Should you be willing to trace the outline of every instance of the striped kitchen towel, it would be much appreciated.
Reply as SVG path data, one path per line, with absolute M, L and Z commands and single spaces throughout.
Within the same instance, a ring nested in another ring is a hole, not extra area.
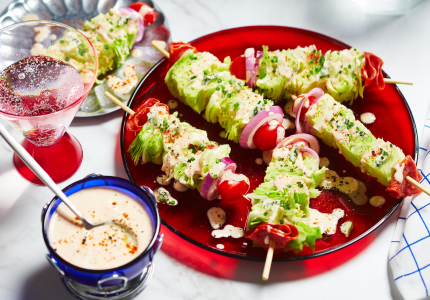
M 389 250 L 389 260 L 395 282 L 402 296 L 407 300 L 422 299 L 429 296 L 430 290 L 430 196 L 424 193 L 419 194 L 421 195 L 405 198 L 402 204 L 399 217 Z M 428 115 L 420 143 L 419 158 L 417 166 L 423 177 L 421 184 L 430 189 L 430 114 Z

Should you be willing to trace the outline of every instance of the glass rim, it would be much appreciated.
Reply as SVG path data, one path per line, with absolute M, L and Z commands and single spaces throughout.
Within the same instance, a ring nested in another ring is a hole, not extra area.
M 4 34 L 6 31 L 22 26 L 42 24 L 48 24 L 59 26 L 76 32 L 86 40 L 91 48 L 93 52 L 95 60 L 95 70 L 94 75 L 90 83 L 90 87 L 85 90 L 81 97 L 69 105 L 60 110 L 56 111 L 56 112 L 43 115 L 35 116 L 20 116 L 11 114 L 0 110 L 0 115 L 6 116 L 10 118 L 19 119 L 26 119 L 24 120 L 33 119 L 48 117 L 55 115 L 60 114 L 75 107 L 78 103 L 82 103 L 88 95 L 94 86 L 97 76 L 99 66 L 98 63 L 98 56 L 95 48 L 91 41 L 79 30 L 72 27 L 66 24 L 54 21 L 44 20 L 33 20 L 29 21 L 19 22 L 0 28 L 0 35 Z

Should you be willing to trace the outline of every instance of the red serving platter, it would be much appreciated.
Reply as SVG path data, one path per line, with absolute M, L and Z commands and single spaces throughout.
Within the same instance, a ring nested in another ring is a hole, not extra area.
M 368 203 L 362 206 L 357 206 L 343 194 L 331 191 L 325 191 L 317 198 L 311 200 L 310 206 L 322 212 L 331 213 L 334 208 L 341 208 L 345 210 L 345 216 L 339 221 L 339 225 L 348 220 L 353 222 L 354 228 L 348 238 L 338 230 L 334 235 L 324 237 L 316 242 L 315 251 L 308 248 L 298 254 L 283 252 L 274 256 L 274 261 L 289 261 L 306 259 L 330 253 L 352 244 L 372 232 L 392 214 L 402 201 L 389 196 L 385 191 L 385 187 L 350 164 L 334 149 L 327 146 L 321 142 L 320 157 L 327 157 L 330 161 L 329 169 L 336 171 L 341 176 L 351 176 L 361 181 L 366 185 L 368 198 L 376 195 L 383 196 L 387 201 L 380 207 L 373 207 Z M 253 247 L 251 241 L 244 238 L 222 238 L 216 239 L 211 236 L 212 229 L 207 216 L 207 209 L 217 206 L 223 208 L 227 215 L 226 224 L 244 228 L 251 205 L 245 198 L 233 202 L 219 201 L 208 201 L 201 197 L 196 189 L 178 193 L 171 184 L 165 188 L 179 201 L 178 206 L 158 205 L 163 224 L 179 236 L 196 245 L 210 251 L 223 255 L 236 258 L 263 261 L 267 252 L 259 247 Z M 351 47 L 341 42 L 318 33 L 295 28 L 275 26 L 251 26 L 224 30 L 207 35 L 190 42 L 199 51 L 208 51 L 222 60 L 228 55 L 233 59 L 243 54 L 246 48 L 253 47 L 258 50 L 265 44 L 272 50 L 314 45 L 325 53 L 328 50 L 340 50 Z M 387 140 L 400 147 L 406 155 L 416 156 L 418 147 L 415 123 L 406 101 L 395 85 L 387 85 L 383 91 L 364 94 L 364 99 L 358 98 L 350 107 L 358 117 L 361 113 L 372 112 L 376 117 L 376 121 L 368 127 L 375 136 Z M 219 133 L 223 130 L 219 125 L 206 122 L 204 118 L 179 101 L 177 110 L 181 119 L 200 129 L 206 130 L 210 139 L 219 143 L 227 143 L 232 147 L 230 156 L 238 166 L 238 171 L 249 177 L 252 191 L 263 181 L 267 165 L 256 165 L 255 160 L 263 156 L 260 150 L 245 150 L 237 144 L 220 137 Z M 159 186 L 155 178 L 162 173 L 161 166 L 150 163 L 134 165 L 127 150 L 137 134 L 126 131 L 125 124 L 128 115 L 124 114 L 121 132 L 121 147 L 123 163 L 130 180 L 138 184 L 153 189 Z M 153 67 L 143 79 L 129 102 L 129 106 L 133 109 L 148 98 L 156 98 L 165 103 L 173 98 L 163 80 L 169 67 L 167 59 L 163 59 Z M 217 248 L 218 243 L 224 245 L 224 249 Z M 285 103 L 278 103 L 282 108 Z

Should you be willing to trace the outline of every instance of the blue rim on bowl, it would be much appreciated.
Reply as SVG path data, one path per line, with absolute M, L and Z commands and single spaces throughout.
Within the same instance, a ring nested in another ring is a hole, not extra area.
M 79 267 L 71 264 L 58 255 L 49 242 L 47 221 L 48 222 L 56 207 L 62 201 L 56 196 L 44 206 L 42 212 L 42 234 L 51 259 L 55 260 L 54 264 L 58 271 L 65 273 L 65 276 L 80 283 L 96 286 L 98 280 L 115 274 L 125 276 L 130 276 L 129 280 L 140 274 L 144 268 L 142 265 L 152 261 L 154 255 L 158 250 L 161 245 L 162 239 L 160 235 L 160 219 L 155 199 L 151 190 L 145 187 L 141 187 L 134 183 L 122 178 L 111 176 L 104 176 L 93 174 L 73 183 L 62 190 L 68 196 L 83 189 L 94 187 L 115 187 L 123 189 L 136 195 L 148 208 L 148 212 L 153 222 L 154 227 L 153 232 L 153 236 L 148 246 L 145 251 L 128 263 L 115 268 L 102 270 L 92 270 Z

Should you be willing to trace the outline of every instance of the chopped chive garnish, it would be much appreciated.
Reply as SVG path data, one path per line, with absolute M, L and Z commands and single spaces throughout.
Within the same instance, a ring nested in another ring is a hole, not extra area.
M 234 111 L 237 111 L 239 107 L 239 102 L 236 102 L 234 105 Z
M 197 78 L 197 76 L 192 76 L 190 79 L 192 80 Z
M 262 214 L 265 216 L 267 216 L 268 212 L 267 211 Z

